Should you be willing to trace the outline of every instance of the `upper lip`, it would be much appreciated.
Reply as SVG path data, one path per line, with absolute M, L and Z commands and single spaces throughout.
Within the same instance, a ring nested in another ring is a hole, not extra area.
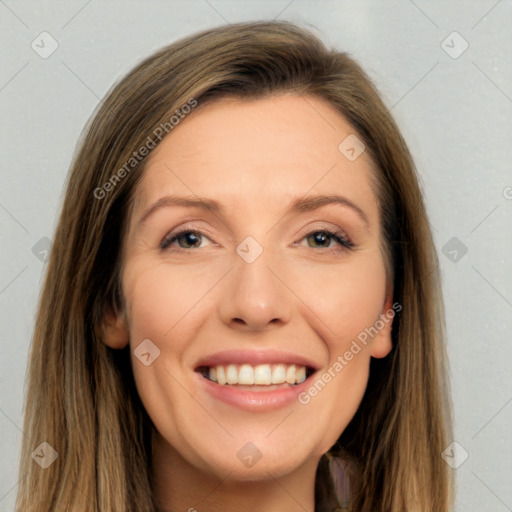
M 253 366 L 260 364 L 281 364 L 305 366 L 314 370 L 318 370 L 319 366 L 309 359 L 303 356 L 289 352 L 273 350 L 249 350 L 238 349 L 234 350 L 227 350 L 204 356 L 195 364 L 195 371 L 202 367 L 213 367 L 218 365 L 239 364 L 249 364 Z

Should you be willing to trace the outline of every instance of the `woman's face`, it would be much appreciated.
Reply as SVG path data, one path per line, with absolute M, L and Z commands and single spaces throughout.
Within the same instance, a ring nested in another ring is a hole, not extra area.
M 391 350 L 390 321 L 373 337 L 360 341 L 391 303 L 380 245 L 379 211 L 372 185 L 370 157 L 355 146 L 353 137 L 338 147 L 355 130 L 326 102 L 311 96 L 284 95 L 276 98 L 247 101 L 224 98 L 190 114 L 152 151 L 136 195 L 123 252 L 122 280 L 127 322 L 117 317 L 116 333 L 105 341 L 118 349 L 129 340 L 136 385 L 142 401 L 170 455 L 205 473 L 250 480 L 286 474 L 317 461 L 336 441 L 357 410 L 367 385 L 370 357 L 384 357 Z

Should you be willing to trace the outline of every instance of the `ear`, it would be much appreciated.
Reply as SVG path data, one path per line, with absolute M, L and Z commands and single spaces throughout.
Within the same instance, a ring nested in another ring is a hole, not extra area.
M 129 333 L 125 316 L 124 314 L 116 311 L 109 307 L 106 312 L 99 330 L 101 340 L 108 346 L 114 349 L 123 349 L 129 344 Z
M 370 347 L 370 353 L 373 358 L 382 358 L 387 356 L 392 349 L 392 339 L 391 335 L 393 319 L 395 314 L 395 310 L 392 306 L 393 294 L 392 287 L 388 285 L 386 296 L 381 313 L 375 323 L 375 327 L 379 331 L 372 340 Z

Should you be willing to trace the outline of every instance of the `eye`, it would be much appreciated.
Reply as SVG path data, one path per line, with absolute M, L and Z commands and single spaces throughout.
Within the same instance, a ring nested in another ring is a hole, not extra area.
M 171 232 L 164 238 L 160 244 L 160 249 L 166 249 L 177 241 L 180 249 L 190 249 L 197 248 L 201 246 L 201 242 L 203 237 L 207 239 L 201 232 L 189 229 L 185 229 L 177 232 Z
M 313 248 L 322 249 L 329 249 L 322 252 L 336 252 L 336 250 L 351 249 L 354 245 L 345 234 L 341 231 L 326 229 L 312 231 L 302 239 L 308 241 L 308 246 Z M 206 236 L 199 231 L 188 229 L 184 229 L 176 232 L 171 232 L 160 242 L 160 249 L 166 249 L 178 241 L 178 249 L 189 249 L 200 248 L 203 238 L 209 240 Z M 331 249 L 333 243 L 343 247 L 340 249 Z
M 323 252 L 334 252 L 338 249 L 331 249 L 332 243 L 333 242 L 343 247 L 337 250 L 351 249 L 355 246 L 346 235 L 341 231 L 326 229 L 320 229 L 312 232 L 306 235 L 303 240 L 307 240 L 309 247 L 324 249 L 330 249 Z

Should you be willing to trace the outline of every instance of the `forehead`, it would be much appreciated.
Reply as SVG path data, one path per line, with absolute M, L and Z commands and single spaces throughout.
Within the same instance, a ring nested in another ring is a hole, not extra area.
M 340 143 L 354 134 L 354 129 L 335 108 L 324 100 L 311 96 L 283 95 L 276 97 L 253 100 L 226 98 L 199 107 L 176 126 L 148 156 L 143 177 L 137 189 L 137 208 L 141 209 L 158 200 L 166 193 L 211 197 L 236 208 L 267 208 L 277 200 L 290 201 L 305 194 L 342 192 L 357 200 L 365 202 L 372 199 L 372 161 L 364 151 L 355 161 L 350 161 L 339 149 Z

